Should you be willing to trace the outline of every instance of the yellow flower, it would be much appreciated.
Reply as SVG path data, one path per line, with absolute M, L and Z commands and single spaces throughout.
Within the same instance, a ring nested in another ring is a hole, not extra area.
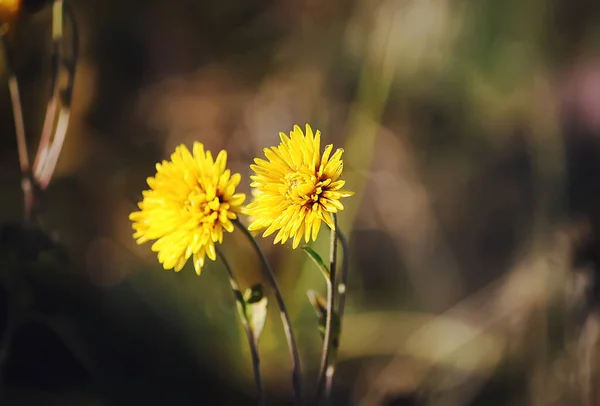
M 152 246 L 151 250 L 158 253 L 158 259 L 165 269 L 180 271 L 192 254 L 195 271 L 199 275 L 204 263 L 206 254 L 212 260 L 216 259 L 215 242 L 222 243 L 224 229 L 230 233 L 235 229 L 231 220 L 236 219 L 246 195 L 234 192 L 241 179 L 240 174 L 232 174 L 226 167 L 227 154 L 223 149 L 214 161 L 210 151 L 205 151 L 201 143 L 196 142 L 193 146 L 193 156 L 185 145 L 179 145 L 171 156 L 171 160 L 156 164 L 156 175 L 147 179 L 150 190 L 143 191 L 143 199 L 138 205 L 140 211 L 131 213 L 129 217 L 133 222 L 134 236 L 139 244 L 152 240 L 157 240 Z
M 331 214 L 344 209 L 339 198 L 351 196 L 353 192 L 341 189 L 346 182 L 339 179 L 343 169 L 342 153 L 344 149 L 339 149 L 331 156 L 333 145 L 327 145 L 321 157 L 320 150 L 320 130 L 315 135 L 307 123 L 305 136 L 299 126 L 295 126 L 289 137 L 285 133 L 280 133 L 281 143 L 278 147 L 265 148 L 264 152 L 268 161 L 257 158 L 251 168 L 257 174 L 252 179 L 251 187 L 257 188 L 254 201 L 246 207 L 245 213 L 251 216 L 253 220 L 248 229 L 254 231 L 266 228 L 265 237 L 279 230 L 273 243 L 285 243 L 289 238 L 293 238 L 293 248 L 297 247 L 303 236 L 306 242 L 316 240 L 322 221 L 334 230 Z

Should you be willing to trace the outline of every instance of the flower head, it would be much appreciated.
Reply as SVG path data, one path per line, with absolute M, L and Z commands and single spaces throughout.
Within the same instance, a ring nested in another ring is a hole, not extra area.
M 187 261 L 192 255 L 195 270 L 199 275 L 207 255 L 212 261 L 216 259 L 215 243 L 222 243 L 224 229 L 230 233 L 235 229 L 231 220 L 236 219 L 246 195 L 234 192 L 241 179 L 239 174 L 232 174 L 226 167 L 227 154 L 223 149 L 214 161 L 210 151 L 205 151 L 201 143 L 196 142 L 193 146 L 193 155 L 185 145 L 179 145 L 171 156 L 171 160 L 156 164 L 156 175 L 147 179 L 150 190 L 143 191 L 143 199 L 138 205 L 140 211 L 131 213 L 129 217 L 133 222 L 134 236 L 139 244 L 152 240 L 156 240 L 151 249 L 158 253 L 158 259 L 165 269 L 181 270 Z
M 245 212 L 253 218 L 248 230 L 257 230 L 266 229 L 263 236 L 267 236 L 279 230 L 273 243 L 285 243 L 289 238 L 293 238 L 293 247 L 296 248 L 303 237 L 305 241 L 316 240 L 322 222 L 326 223 L 333 230 L 335 226 L 330 215 L 344 208 L 339 199 L 353 195 L 353 192 L 341 189 L 346 182 L 339 179 L 343 169 L 342 149 L 337 149 L 332 156 L 333 145 L 327 145 L 322 155 L 320 151 L 320 130 L 313 134 L 311 127 L 307 123 L 305 136 L 299 126 L 295 126 L 289 136 L 280 132 L 281 143 L 276 147 L 266 148 L 264 152 L 267 160 L 257 158 L 251 168 L 257 174 L 251 177 L 252 181 L 251 186 L 256 188 L 255 200 L 247 206 Z

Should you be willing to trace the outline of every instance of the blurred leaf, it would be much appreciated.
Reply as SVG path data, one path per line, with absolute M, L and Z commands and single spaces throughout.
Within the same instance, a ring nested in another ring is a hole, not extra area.
M 243 318 L 246 314 L 246 303 L 244 297 L 240 291 L 239 289 L 235 288 L 233 289 L 234 293 L 238 312 Z
M 257 284 L 248 289 L 247 289 L 244 295 L 246 313 L 249 324 L 254 334 L 256 341 L 260 337 L 266 321 L 268 300 L 263 293 L 262 284 Z
M 328 268 L 318 253 L 308 246 L 306 246 L 302 249 L 317 266 L 320 269 L 327 281 L 330 281 L 330 273 Z
M 320 294 L 313 290 L 307 291 L 307 295 L 311 304 L 315 310 L 318 318 L 318 325 L 320 333 L 322 338 L 324 338 L 328 312 L 327 307 L 327 301 Z M 334 344 L 338 342 L 339 335 L 340 331 L 340 322 L 338 314 L 335 311 L 332 316 L 332 337 Z
M 244 299 L 246 303 L 251 304 L 258 302 L 264 298 L 263 289 L 261 284 L 260 283 L 254 285 L 246 290 L 244 295 Z
M 322 297 L 319 293 L 313 290 L 308 290 L 307 295 L 311 304 L 315 310 L 318 317 L 326 317 L 327 309 L 327 304 L 326 299 Z

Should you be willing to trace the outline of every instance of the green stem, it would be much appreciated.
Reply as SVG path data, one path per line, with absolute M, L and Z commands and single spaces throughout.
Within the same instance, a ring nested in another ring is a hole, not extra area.
M 292 363 L 292 384 L 297 404 L 300 404 L 302 396 L 301 383 L 302 377 L 300 364 L 300 360 L 296 343 L 294 336 L 290 318 L 274 274 L 263 252 L 255 239 L 247 228 L 237 219 L 233 221 L 244 233 L 259 256 L 270 284 L 273 288 L 275 297 L 283 325 Z
M 327 283 L 327 309 L 325 330 L 323 342 L 323 347 L 320 365 L 319 375 L 316 394 L 318 399 L 320 398 L 324 388 L 323 398 L 325 403 L 329 403 L 331 392 L 331 384 L 326 384 L 332 380 L 333 369 L 330 363 L 330 352 L 332 345 L 332 332 L 333 318 L 335 299 L 335 293 L 333 287 L 337 278 L 336 274 L 337 262 L 337 233 L 335 229 L 337 228 L 337 216 L 332 213 L 332 218 L 334 226 L 330 233 L 330 267 L 329 269 L 330 277 Z
M 338 237 L 339 241 L 342 247 L 343 254 L 342 265 L 342 271 L 340 277 L 340 281 L 337 287 L 337 291 L 339 295 L 338 310 L 338 318 L 342 319 L 345 308 L 346 293 L 347 287 L 348 270 L 349 266 L 348 261 L 348 252 L 349 252 L 347 240 L 341 231 L 338 229 L 336 230 Z
M 260 361 L 258 349 L 258 341 L 254 334 L 247 316 L 245 312 L 245 303 L 243 307 L 238 306 L 238 301 L 244 299 L 228 261 L 221 251 L 217 247 L 217 252 L 228 272 L 230 285 L 233 292 L 239 317 L 245 331 L 251 355 L 253 370 L 257 393 L 258 405 L 263 406 L 264 404 L 264 389 L 260 369 Z
M 339 338 L 341 336 L 343 315 L 344 314 L 346 294 L 347 287 L 348 267 L 347 254 L 348 256 L 348 246 L 346 238 L 336 225 L 336 233 L 341 246 L 342 246 L 343 255 L 341 273 L 339 276 L 339 281 L 336 285 L 335 291 L 338 296 L 338 306 L 337 313 L 339 326 L 338 329 L 338 337 L 333 342 L 330 351 L 330 357 L 328 366 L 330 373 L 326 374 L 326 393 L 331 393 L 336 366 L 337 357 L 339 346 Z

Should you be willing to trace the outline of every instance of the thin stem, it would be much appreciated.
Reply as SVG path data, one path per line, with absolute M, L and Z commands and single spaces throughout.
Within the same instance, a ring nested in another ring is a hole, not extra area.
M 341 324 L 345 308 L 346 292 L 347 288 L 348 268 L 348 243 L 346 238 L 340 230 L 336 229 L 337 236 L 341 246 L 342 246 L 343 257 L 342 260 L 342 268 L 339 282 L 336 289 L 338 294 L 338 315 Z
M 316 401 L 318 401 L 323 386 L 322 381 L 323 371 L 326 371 L 327 361 L 329 350 L 328 342 L 330 341 L 331 329 L 327 328 L 330 324 L 330 316 L 331 312 L 329 310 L 333 301 L 333 282 L 331 278 L 331 274 L 329 270 L 324 268 L 313 256 L 309 256 L 316 266 L 322 270 L 322 274 L 326 282 L 327 298 L 327 307 L 326 322 L 326 328 L 323 339 L 323 347 L 321 355 L 319 378 L 316 393 Z
M 258 405 L 263 406 L 265 401 L 264 390 L 260 369 L 260 361 L 258 349 L 258 341 L 250 325 L 247 315 L 244 310 L 245 306 L 242 309 L 237 302 L 244 299 L 228 261 L 221 251 L 217 247 L 217 252 L 228 272 L 230 285 L 233 292 L 239 317 L 245 331 L 251 355 L 253 370 L 257 393 Z
M 327 284 L 327 309 L 325 330 L 323 342 L 323 347 L 320 365 L 319 375 L 316 394 L 319 399 L 325 385 L 323 396 L 326 403 L 329 401 L 331 393 L 331 387 L 325 384 L 329 376 L 332 372 L 329 367 L 329 357 L 332 344 L 332 332 L 335 297 L 333 286 L 335 287 L 337 262 L 337 234 L 335 230 L 337 227 L 337 218 L 335 214 L 332 214 L 332 219 L 334 226 L 330 233 L 330 280 Z
M 38 179 L 40 189 L 45 190 L 50 182 L 60 155 L 68 127 L 70 112 L 68 108 L 62 107 L 60 112 L 53 142 L 46 151 L 46 155 L 41 167 L 39 168 Z
M 58 15 L 62 13 L 62 1 L 54 3 L 53 8 L 52 31 L 53 44 L 52 45 L 52 67 L 51 84 L 51 96 L 46 109 L 46 114 L 43 125 L 37 153 L 34 161 L 33 170 L 35 178 L 38 179 L 40 175 L 40 169 L 44 167 L 50 145 L 51 137 L 55 125 L 56 115 L 58 104 L 57 88 L 62 54 L 61 50 L 63 35 L 62 18 Z
M 290 318 L 274 274 L 265 256 L 257 242 L 248 229 L 237 219 L 233 221 L 242 230 L 259 256 L 264 270 L 273 289 L 277 305 L 279 309 L 292 362 L 292 383 L 297 404 L 300 404 L 302 398 L 301 383 L 302 377 L 299 354 L 294 336 Z
M 9 69 L 8 85 L 10 94 L 13 111 L 15 130 L 17 138 L 19 159 L 21 171 L 25 174 L 29 171 L 29 164 L 25 131 L 24 123 L 21 100 L 20 99 L 20 93 L 18 81 L 16 76 L 12 69 Z M 3 36 L 3 43 L 5 40 Z
M 44 167 L 50 147 L 50 140 L 56 117 L 57 105 L 58 103 L 55 96 L 52 96 L 48 103 L 44 123 L 42 129 L 42 133 L 36 156 L 34 161 L 33 172 L 36 179 L 40 178 L 41 174 L 41 169 Z
M 79 42 L 77 25 L 73 11 L 68 4 L 60 0 L 54 0 L 53 9 L 53 24 L 52 28 L 53 44 L 53 58 L 52 94 L 48 104 L 40 142 L 34 164 L 34 175 L 42 191 L 47 187 L 52 177 L 66 136 L 70 115 L 70 108 L 75 78 L 75 73 L 78 55 Z M 71 57 L 69 61 L 63 60 L 65 35 L 64 37 L 63 20 L 67 21 L 71 27 Z M 65 89 L 58 95 L 58 79 L 60 68 L 66 66 L 68 80 Z M 58 98 L 61 99 L 63 106 L 58 111 Z M 56 123 L 56 127 L 54 136 L 51 142 L 50 139 Z
M 342 247 L 343 254 L 341 275 L 339 275 L 339 281 L 336 285 L 335 291 L 338 296 L 337 314 L 339 326 L 338 329 L 338 333 L 341 337 L 343 314 L 344 316 L 346 293 L 346 289 L 348 274 L 348 262 L 347 258 L 348 254 L 348 246 L 346 238 L 340 230 L 336 226 L 336 233 L 339 241 Z M 339 346 L 339 336 L 332 344 L 331 352 L 326 375 L 326 393 L 331 393 L 336 366 L 337 357 Z
M 33 209 L 35 202 L 34 189 L 31 177 L 24 123 L 22 107 L 18 80 L 12 66 L 11 57 L 8 46 L 7 38 L 6 37 L 8 28 L 5 24 L 0 30 L 3 30 L 0 34 L 0 42 L 2 47 L 2 51 L 8 76 L 8 84 L 13 112 L 15 131 L 17 140 L 18 154 L 22 178 L 21 184 L 24 196 L 24 213 L 25 221 L 30 221 L 32 216 Z

